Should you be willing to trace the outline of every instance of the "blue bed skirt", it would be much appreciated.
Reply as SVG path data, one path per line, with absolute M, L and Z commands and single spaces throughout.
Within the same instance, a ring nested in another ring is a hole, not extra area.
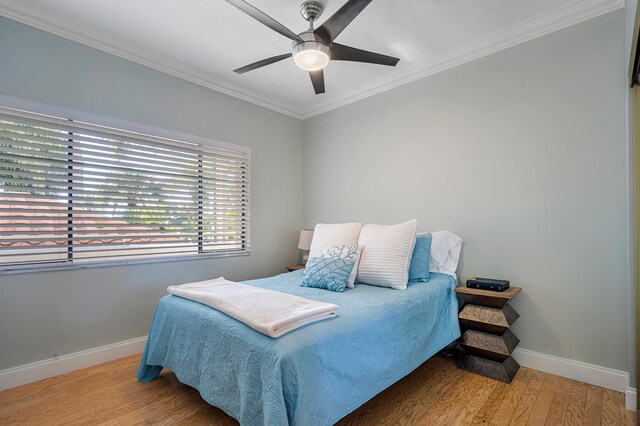
M 156 378 L 164 367 L 172 370 L 180 381 L 197 389 L 205 400 L 240 421 L 241 425 L 331 425 L 413 370 L 460 335 L 457 316 L 458 306 L 453 278 L 442 274 L 431 274 L 430 282 L 413 284 L 405 291 L 361 285 L 342 293 L 299 286 L 303 276 L 302 270 L 268 278 L 244 282 L 247 284 L 289 293 L 314 300 L 335 303 L 340 306 L 337 317 L 302 327 L 276 339 L 264 335 L 210 307 L 175 296 L 166 296 L 158 302 L 147 343 L 138 371 L 138 380 L 145 382 Z

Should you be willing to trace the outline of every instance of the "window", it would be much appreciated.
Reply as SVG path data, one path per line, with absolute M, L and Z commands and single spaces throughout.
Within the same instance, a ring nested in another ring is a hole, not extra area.
M 248 254 L 250 249 L 250 153 L 245 150 L 168 139 L 0 107 L 0 268 L 3 272 L 26 269 L 102 263 L 109 261 L 192 255 L 225 255 Z

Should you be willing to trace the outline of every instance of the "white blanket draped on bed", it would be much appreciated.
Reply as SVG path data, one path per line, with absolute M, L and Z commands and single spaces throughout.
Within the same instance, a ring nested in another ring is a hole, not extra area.
M 260 288 L 229 281 L 221 277 L 216 279 L 167 287 L 168 293 L 207 305 L 228 315 L 262 333 L 274 338 L 307 324 L 336 316 L 338 305 L 314 301 L 289 294 Z

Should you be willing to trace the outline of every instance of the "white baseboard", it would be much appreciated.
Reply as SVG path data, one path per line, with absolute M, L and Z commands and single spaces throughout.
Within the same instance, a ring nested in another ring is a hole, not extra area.
M 5 370 L 0 371 L 0 391 L 56 376 L 142 352 L 146 342 L 147 336 L 133 339 L 66 355 L 54 359 L 41 361 Z M 625 393 L 626 409 L 636 411 L 636 389 L 628 387 L 629 375 L 625 372 L 569 359 L 519 348 L 514 351 L 513 356 L 521 366 L 576 380 Z
M 0 371 L 0 391 L 23 385 L 99 364 L 142 352 L 146 344 L 147 336 L 137 338 L 83 351 L 61 356 L 57 358 L 48 360 L 40 361 L 17 367 Z
M 625 393 L 625 399 L 626 409 L 632 411 L 637 411 L 638 407 L 637 406 L 637 393 L 636 388 L 633 388 L 627 387 Z
M 521 366 L 560 376 L 625 393 L 626 410 L 636 411 L 636 389 L 629 387 L 629 373 L 622 371 L 608 368 L 560 357 L 545 354 L 525 349 L 517 348 L 513 353 L 513 357 Z
M 628 385 L 628 373 L 621 371 L 582 362 L 541 353 L 525 349 L 518 348 L 514 351 L 513 356 L 518 363 L 522 366 L 583 382 L 621 392 L 625 392 Z

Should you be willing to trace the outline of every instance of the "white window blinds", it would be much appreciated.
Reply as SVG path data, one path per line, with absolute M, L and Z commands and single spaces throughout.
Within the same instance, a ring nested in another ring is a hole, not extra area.
M 0 271 L 119 260 L 144 259 L 155 256 L 246 254 L 250 248 L 250 153 L 198 143 L 185 142 L 24 112 L 0 107 Z

